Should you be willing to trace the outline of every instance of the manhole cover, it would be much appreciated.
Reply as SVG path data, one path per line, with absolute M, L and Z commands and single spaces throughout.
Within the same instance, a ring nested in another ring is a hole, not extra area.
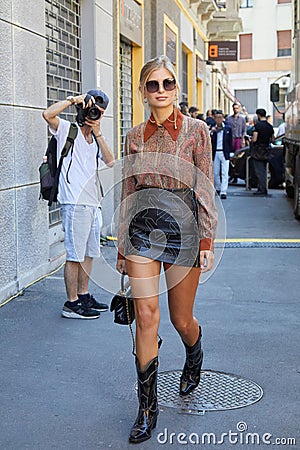
M 180 409 L 182 412 L 192 414 L 204 414 L 205 411 L 218 411 L 245 407 L 259 401 L 263 395 L 263 391 L 261 387 L 253 381 L 231 374 L 209 370 L 201 371 L 201 378 L 199 386 L 187 397 L 183 397 L 179 395 L 179 386 L 180 378 L 182 371 L 176 371 L 158 372 L 158 398 L 159 406 L 163 406 Z

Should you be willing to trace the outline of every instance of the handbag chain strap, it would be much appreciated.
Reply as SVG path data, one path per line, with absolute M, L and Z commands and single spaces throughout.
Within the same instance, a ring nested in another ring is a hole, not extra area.
M 136 356 L 135 347 L 135 341 L 134 334 L 132 328 L 132 324 L 130 319 L 129 308 L 129 303 L 128 298 L 126 293 L 125 282 L 125 274 L 122 274 L 121 279 L 121 295 L 125 296 L 126 298 L 125 302 L 126 312 L 128 324 L 129 327 L 132 340 L 132 353 L 135 357 Z
M 130 330 L 132 341 L 132 353 L 135 357 L 136 356 L 135 347 L 135 341 L 134 334 L 132 328 L 132 324 L 130 320 L 129 307 L 128 299 L 126 296 L 125 306 L 126 304 L 126 312 L 127 316 L 128 324 Z

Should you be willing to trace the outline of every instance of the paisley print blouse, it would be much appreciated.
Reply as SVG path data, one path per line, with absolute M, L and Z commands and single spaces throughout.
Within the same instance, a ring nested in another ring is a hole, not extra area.
M 124 238 L 131 220 L 132 202 L 133 194 L 140 189 L 153 187 L 167 189 L 184 188 L 189 187 L 195 191 L 198 208 L 198 218 L 200 245 L 200 250 L 213 250 L 213 241 L 216 235 L 217 223 L 217 210 L 215 204 L 215 196 L 213 184 L 213 166 L 211 148 L 211 142 L 208 127 L 204 122 L 190 117 L 181 115 L 181 126 L 179 131 L 174 129 L 173 134 L 170 126 L 170 122 L 156 127 L 149 133 L 147 128 L 147 139 L 145 139 L 145 130 L 149 121 L 138 125 L 129 131 L 126 137 L 124 152 L 124 160 L 122 184 L 122 193 L 119 220 L 119 234 L 118 238 L 119 252 L 119 257 L 122 258 L 124 247 Z

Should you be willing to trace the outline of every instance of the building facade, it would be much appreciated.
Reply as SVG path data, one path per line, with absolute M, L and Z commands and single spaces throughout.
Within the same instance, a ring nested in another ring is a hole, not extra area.
M 246 109 L 249 114 L 254 114 L 257 108 L 265 108 L 272 117 L 274 126 L 278 126 L 281 120 L 281 116 L 274 108 L 270 100 L 270 84 L 278 79 L 281 89 L 281 105 L 283 110 L 285 94 L 289 84 L 288 78 L 284 76 L 290 72 L 291 68 L 292 22 L 292 5 L 291 0 L 242 0 L 240 7 L 240 16 L 243 22 L 243 32 L 239 34 L 239 54 L 238 61 L 229 63 L 229 71 L 230 89 L 234 96 Z
M 228 4 L 214 0 L 46 0 L 37 1 L 8 0 L 0 2 L 0 113 L 4 119 L 0 125 L 1 146 L 0 215 L 1 238 L 0 245 L 0 304 L 37 279 L 60 265 L 64 261 L 63 238 L 58 204 L 48 208 L 47 203 L 39 199 L 39 178 L 38 169 L 47 146 L 48 136 L 47 126 L 42 118 L 42 111 L 53 102 L 95 88 L 103 89 L 109 95 L 110 103 L 102 122 L 103 132 L 117 159 L 122 156 L 122 147 L 127 130 L 145 118 L 144 109 L 136 95 L 140 68 L 145 61 L 160 54 L 167 54 L 175 65 L 181 85 L 181 100 L 187 100 L 190 106 L 197 106 L 201 113 L 212 107 L 226 107 L 226 96 L 220 87 L 219 80 L 224 84 L 229 83 L 225 65 L 216 71 L 207 62 L 207 43 L 210 36 L 222 37 L 221 29 L 227 20 L 231 19 L 231 35 L 239 33 L 240 27 L 232 32 L 232 26 L 240 22 L 237 5 L 239 0 L 228 0 Z M 104 216 L 104 235 L 119 200 L 117 189 L 108 193 L 109 201 L 105 201 Z M 101 172 L 104 189 L 111 184 L 114 174 L 112 169 L 106 169 Z M 71 106 L 63 116 L 73 121 L 75 109 Z

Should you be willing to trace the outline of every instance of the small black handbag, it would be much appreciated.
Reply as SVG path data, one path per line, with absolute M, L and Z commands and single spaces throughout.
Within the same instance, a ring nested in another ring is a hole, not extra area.
M 125 275 L 121 275 L 121 288 L 116 295 L 112 298 L 110 308 L 111 313 L 114 311 L 114 322 L 121 325 L 130 325 L 134 322 L 135 318 L 133 299 L 132 294 L 131 287 L 129 281 L 125 282 Z

